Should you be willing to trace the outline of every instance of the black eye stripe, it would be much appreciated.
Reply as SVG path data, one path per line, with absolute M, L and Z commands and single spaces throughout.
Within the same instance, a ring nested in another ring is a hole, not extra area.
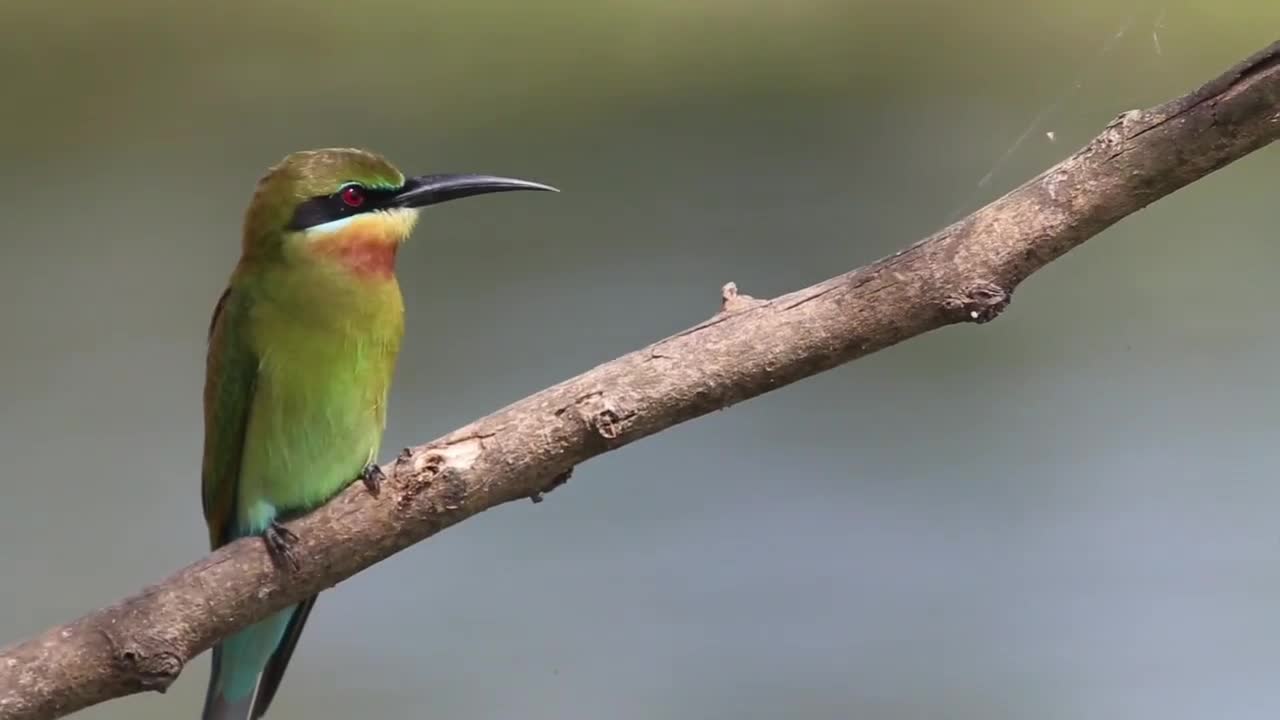
M 381 209 L 387 206 L 400 189 L 367 188 L 356 183 L 347 183 L 330 195 L 309 198 L 298 205 L 287 227 L 290 230 L 301 230 L 354 215 Z M 343 191 L 350 187 L 358 187 L 364 192 L 364 202 L 354 207 L 343 200 Z

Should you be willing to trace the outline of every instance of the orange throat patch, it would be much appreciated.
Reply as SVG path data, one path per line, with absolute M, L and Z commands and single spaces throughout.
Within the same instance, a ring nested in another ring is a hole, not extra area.
M 356 216 L 329 230 L 320 225 L 313 231 L 316 236 L 311 242 L 312 251 L 333 260 L 359 277 L 374 279 L 385 279 L 393 276 L 398 251 L 401 244 L 408 236 L 416 220 L 416 211 L 401 211 Z
M 346 268 L 361 277 L 386 278 L 394 274 L 395 265 L 399 242 L 387 242 L 379 240 L 352 239 L 348 241 L 326 243 L 317 250 L 333 258 Z

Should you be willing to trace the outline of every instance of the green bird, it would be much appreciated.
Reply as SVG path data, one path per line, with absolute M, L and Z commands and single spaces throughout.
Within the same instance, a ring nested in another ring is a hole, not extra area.
M 410 234 L 422 207 L 478 194 L 520 190 L 555 191 L 551 186 L 518 179 L 464 173 L 407 177 L 379 155 L 358 149 L 323 149 L 290 154 L 260 179 L 245 217 L 241 258 L 216 306 L 210 326 L 204 397 L 203 509 L 213 549 L 245 536 L 262 536 L 276 561 L 297 567 L 291 545 L 298 538 L 279 523 L 319 507 L 358 478 L 376 495 L 382 475 L 374 463 L 385 425 L 387 398 L 404 328 L 402 296 L 394 273 L 397 250 Z M 313 596 L 223 639 L 215 648 L 202 720 L 257 720 L 268 710 L 317 597 Z

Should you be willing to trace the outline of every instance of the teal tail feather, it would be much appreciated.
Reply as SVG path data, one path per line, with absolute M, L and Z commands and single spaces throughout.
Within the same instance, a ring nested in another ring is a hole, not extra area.
M 265 714 L 275 696 L 299 637 L 316 599 L 314 595 L 300 604 L 281 611 L 225 639 L 213 649 L 213 663 L 201 720 L 257 720 Z

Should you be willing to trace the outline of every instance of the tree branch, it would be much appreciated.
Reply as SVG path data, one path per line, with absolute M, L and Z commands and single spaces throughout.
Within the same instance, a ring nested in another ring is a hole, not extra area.
M 134 596 L 0 651 L 0 716 L 8 720 L 48 720 L 117 696 L 169 687 L 186 662 L 229 633 L 339 581 L 474 514 L 508 501 L 541 496 L 565 481 L 578 463 L 683 422 L 772 390 L 948 324 L 991 321 L 1005 308 L 1015 287 L 1027 276 L 1127 215 L 1280 137 L 1280 43 L 1274 44 L 1194 92 L 1149 110 L 1124 112 L 1084 148 L 1021 187 L 944 230 L 886 259 L 768 302 L 752 299 L 725 285 L 721 312 L 703 323 L 536 394 L 431 443 L 407 450 L 385 468 L 384 495 L 373 499 L 359 482 L 321 509 L 293 523 L 303 568 L 292 573 L 275 568 L 258 539 L 237 541 Z

